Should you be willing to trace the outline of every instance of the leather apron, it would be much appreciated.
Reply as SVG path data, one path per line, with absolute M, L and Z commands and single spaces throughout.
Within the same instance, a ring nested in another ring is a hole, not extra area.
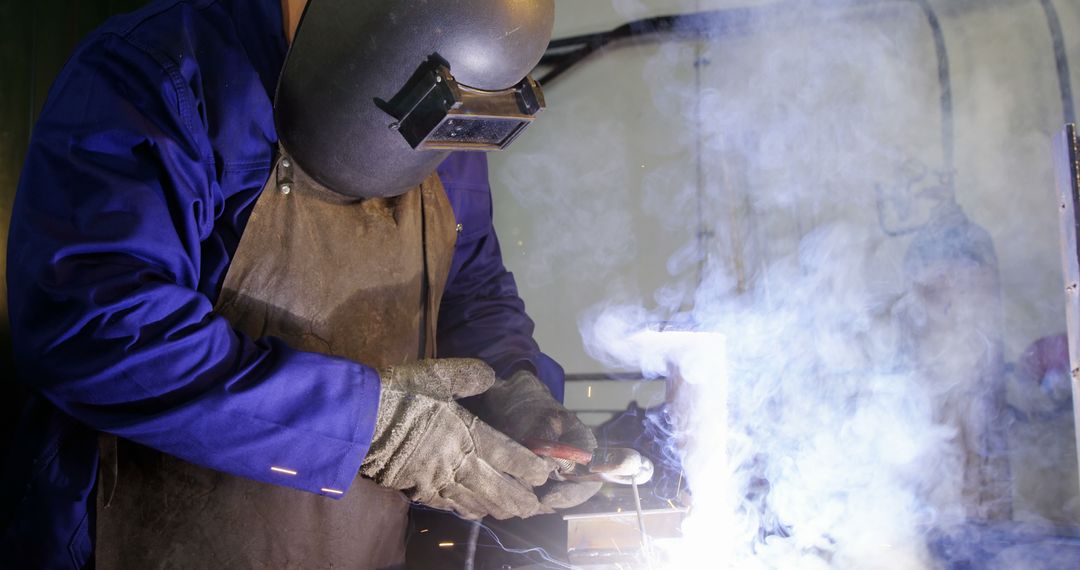
M 255 206 L 227 274 L 215 309 L 249 337 L 277 336 L 298 349 L 345 357 L 377 368 L 434 356 L 435 323 L 456 240 L 456 219 L 437 175 L 433 173 L 420 187 L 395 198 L 356 200 L 335 194 L 307 177 L 287 156 L 281 156 Z M 129 568 L 391 568 L 404 566 L 408 503 L 403 495 L 359 476 L 340 500 L 243 478 L 205 468 L 121 439 L 112 450 L 103 442 L 102 477 L 99 481 L 96 560 L 98 569 Z

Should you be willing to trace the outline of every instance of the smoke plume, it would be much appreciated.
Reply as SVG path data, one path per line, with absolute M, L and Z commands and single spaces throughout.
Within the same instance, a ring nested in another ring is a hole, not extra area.
M 994 158 L 961 156 L 959 166 L 950 163 L 943 133 L 938 61 L 927 17 L 916 2 L 820 2 L 797 4 L 782 17 L 753 22 L 752 32 L 700 41 L 673 40 L 657 45 L 641 79 L 651 92 L 652 112 L 674 128 L 641 176 L 642 207 L 653 215 L 658 233 L 691 230 L 691 239 L 668 258 L 668 281 L 651 300 L 602 302 L 580 320 L 588 354 L 609 366 L 677 379 L 682 384 L 672 407 L 678 432 L 669 445 L 681 456 L 694 501 L 681 541 L 660 547 L 672 568 L 932 568 L 944 558 L 965 559 L 964 525 L 992 525 L 1012 520 L 1011 478 L 1006 439 L 1011 420 L 1004 403 L 1007 343 L 998 243 L 972 216 L 982 212 L 972 163 Z M 627 220 L 613 204 L 614 218 L 598 222 L 600 232 Z M 639 17 L 643 4 L 620 0 L 615 7 Z M 616 256 L 633 255 L 636 244 L 624 241 Z M 1006 258 L 1032 242 L 1008 243 Z M 1023 142 L 1049 134 L 1026 130 Z M 680 322 L 666 329 L 655 322 Z

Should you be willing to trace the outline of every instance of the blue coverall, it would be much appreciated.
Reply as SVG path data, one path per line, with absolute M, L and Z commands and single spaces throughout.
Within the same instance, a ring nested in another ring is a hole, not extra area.
M 7 273 L 12 331 L 18 379 L 33 392 L 5 468 L 1 555 L 16 567 L 81 568 L 91 559 L 98 431 L 109 432 L 192 462 L 239 476 L 269 481 L 268 464 L 305 465 L 301 476 L 273 481 L 316 493 L 322 487 L 347 489 L 368 449 L 379 397 L 378 373 L 361 363 L 294 350 L 276 338 L 245 338 L 212 308 L 251 210 L 269 174 L 277 148 L 272 109 L 274 88 L 286 53 L 280 0 L 158 0 L 135 12 L 112 19 L 82 42 L 54 84 L 33 134 L 11 221 Z M 439 317 L 439 357 L 472 356 L 486 360 L 502 378 L 523 367 L 533 368 L 561 400 L 562 368 L 539 351 L 513 279 L 503 264 L 494 229 L 485 155 L 455 154 L 438 169 L 461 229 Z

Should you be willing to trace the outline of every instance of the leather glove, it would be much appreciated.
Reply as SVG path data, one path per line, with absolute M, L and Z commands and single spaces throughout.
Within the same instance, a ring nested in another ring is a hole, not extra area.
M 479 397 L 478 415 L 494 427 L 515 440 L 522 441 L 533 438 L 569 444 L 592 452 L 597 446 L 597 441 L 592 431 L 553 397 L 547 387 L 531 372 L 522 370 L 514 374 L 510 379 L 498 382 Z M 579 505 L 594 495 L 602 487 L 602 482 L 583 482 L 551 481 L 539 490 L 541 504 L 551 508 L 567 508 Z
M 494 373 L 484 362 L 470 359 L 434 359 L 380 370 L 382 386 L 375 430 L 370 448 L 359 472 L 381 485 L 403 491 L 409 499 L 434 508 L 452 511 L 465 519 L 479 519 L 488 515 L 501 519 L 530 516 L 552 511 L 539 502 L 532 488 L 546 482 L 552 470 L 551 464 L 483 422 L 455 402 L 454 398 L 481 394 L 495 382 Z

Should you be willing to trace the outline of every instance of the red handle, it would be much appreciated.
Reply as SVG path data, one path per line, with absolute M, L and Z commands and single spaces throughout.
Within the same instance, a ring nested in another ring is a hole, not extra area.
M 548 457 L 561 460 L 567 460 L 582 465 L 587 465 L 592 461 L 593 457 L 592 452 L 573 446 L 561 443 L 538 439 L 528 439 L 523 443 L 534 453 L 542 457 Z

